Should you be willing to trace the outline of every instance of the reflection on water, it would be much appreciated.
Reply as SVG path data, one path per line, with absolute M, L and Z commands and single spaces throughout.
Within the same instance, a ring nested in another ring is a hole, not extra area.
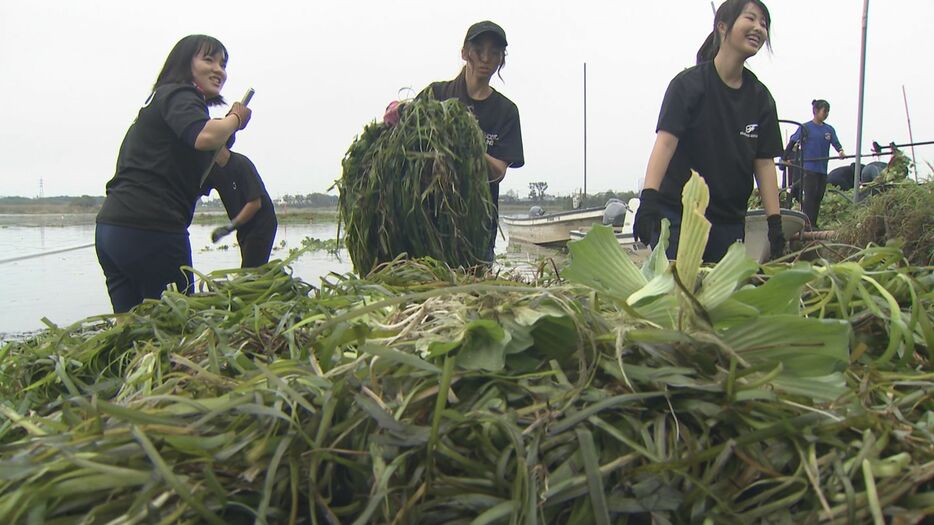
M 42 318 L 61 326 L 95 315 L 110 313 L 111 309 L 103 277 L 93 247 L 0 264 L 0 341 L 7 334 L 27 332 L 43 328 Z M 94 224 L 62 225 L 52 220 L 38 223 L 47 225 L 25 226 L 10 225 L 0 218 L 0 260 L 88 244 L 94 242 Z M 220 245 L 212 245 L 210 238 L 213 225 L 194 225 L 189 228 L 194 268 L 203 273 L 221 269 L 240 267 L 240 255 L 233 236 L 225 238 Z M 562 264 L 567 255 L 559 250 L 509 242 L 508 237 L 499 236 L 496 248 L 499 267 L 528 276 L 535 276 L 543 259 L 554 258 L 557 264 Z M 332 272 L 343 274 L 353 271 L 346 250 L 336 256 L 325 252 L 308 252 L 292 264 L 294 275 L 312 284 L 318 284 L 321 278 Z M 305 236 L 323 240 L 336 238 L 336 224 L 281 224 L 277 232 L 276 247 L 271 258 L 285 258 L 290 248 L 299 248 Z

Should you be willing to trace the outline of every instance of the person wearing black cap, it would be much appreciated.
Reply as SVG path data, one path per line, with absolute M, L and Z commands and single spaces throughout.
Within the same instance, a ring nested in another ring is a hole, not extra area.
M 765 85 L 744 66 L 745 61 L 769 43 L 770 17 L 765 4 L 758 0 L 727 0 L 717 9 L 713 30 L 697 54 L 697 65 L 681 72 L 672 80 L 664 97 L 656 129 L 657 136 L 648 162 L 645 181 L 633 226 L 635 238 L 653 246 L 658 243 L 661 218 L 668 218 L 671 225 L 668 257 L 676 257 L 679 240 L 682 211 L 682 190 L 694 170 L 702 176 L 711 191 L 706 215 L 712 226 L 703 257 L 706 262 L 719 262 L 733 243 L 744 240 L 747 205 L 755 177 L 767 216 L 771 258 L 781 257 L 785 248 L 778 197 L 777 174 L 774 160 L 783 150 L 775 102 Z
M 477 118 L 487 142 L 486 160 L 488 161 L 490 189 L 494 205 L 493 228 L 487 252 L 487 260 L 492 262 L 497 229 L 497 215 L 495 211 L 498 203 L 499 184 L 505 176 L 507 168 L 520 168 L 524 163 L 524 158 L 519 113 L 517 107 L 513 102 L 490 86 L 490 81 L 494 73 L 498 75 L 505 64 L 507 41 L 504 30 L 498 25 L 490 21 L 481 21 L 470 26 L 463 43 L 460 57 L 466 62 L 456 78 L 450 81 L 433 82 L 417 96 L 426 96 L 430 92 L 436 100 L 458 99 L 468 107 Z M 383 121 L 390 126 L 397 124 L 402 104 L 395 100 L 387 108 Z

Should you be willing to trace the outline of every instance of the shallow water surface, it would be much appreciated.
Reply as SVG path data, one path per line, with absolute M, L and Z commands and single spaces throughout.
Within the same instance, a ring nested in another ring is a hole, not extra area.
M 103 276 L 93 246 L 60 253 L 0 264 L 0 334 L 19 333 L 44 328 L 43 317 L 58 325 L 66 325 L 89 316 L 112 312 Z M 94 224 L 56 226 L 0 226 L 0 260 L 94 243 Z M 240 254 L 233 235 L 227 237 L 218 245 L 211 245 L 210 234 L 215 225 L 192 225 L 189 230 L 192 248 L 193 266 L 201 272 L 240 267 Z M 315 285 L 321 277 L 331 272 L 346 273 L 353 268 L 345 251 L 337 256 L 324 252 L 311 252 L 303 255 L 293 265 L 294 274 Z M 336 224 L 294 225 L 280 225 L 272 258 L 285 258 L 290 248 L 298 248 L 305 237 L 331 239 L 336 236 Z

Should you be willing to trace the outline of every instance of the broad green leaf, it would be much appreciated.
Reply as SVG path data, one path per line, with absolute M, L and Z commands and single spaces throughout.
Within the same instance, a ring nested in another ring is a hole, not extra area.
M 560 359 L 565 358 L 575 353 L 580 343 L 580 337 L 573 319 L 565 317 L 546 317 L 537 322 L 531 333 L 534 339 L 536 349 L 550 359 Z
M 474 320 L 466 325 L 460 348 L 457 354 L 457 364 L 462 368 L 478 370 L 498 371 L 503 369 L 505 365 L 505 351 L 511 339 L 510 334 L 503 329 L 497 322 L 490 320 Z
M 803 286 L 818 277 L 818 273 L 811 265 L 803 264 L 783 270 L 769 278 L 767 282 L 761 286 L 744 288 L 732 294 L 729 302 L 737 302 L 754 308 L 759 315 L 778 314 L 796 314 L 799 310 Z M 740 310 L 715 309 L 711 314 L 715 321 L 728 320 L 731 315 L 735 315 Z
M 462 339 L 460 337 L 452 341 L 442 341 L 438 340 L 427 342 L 429 343 L 424 347 L 430 357 L 436 357 L 444 355 L 459 347 Z
M 676 297 L 673 293 L 659 297 L 656 297 L 655 300 L 644 303 L 635 308 L 635 311 L 644 319 L 664 328 L 674 328 L 678 310 L 678 306 Z
M 843 369 L 848 365 L 851 328 L 848 322 L 840 320 L 807 319 L 791 315 L 773 315 L 751 320 L 722 332 L 720 337 L 729 347 L 753 366 L 760 365 L 771 367 L 780 362 L 784 365 L 783 375 L 802 377 L 824 376 Z
M 537 305 L 535 309 L 528 306 L 518 306 L 512 309 L 515 321 L 519 324 L 527 327 L 531 327 L 541 319 L 547 316 L 558 317 L 562 317 L 566 315 L 564 311 L 553 305 L 545 303 Z
M 807 397 L 818 403 L 828 403 L 836 400 L 848 392 L 844 375 L 838 371 L 825 376 L 809 377 L 794 377 L 786 375 L 779 376 L 770 382 L 773 388 L 788 394 Z
M 568 244 L 570 255 L 570 264 L 561 275 L 569 281 L 589 287 L 614 297 L 618 300 L 624 301 L 632 294 L 647 284 L 647 279 L 620 247 L 611 228 L 603 225 L 595 225 L 588 233 L 584 239 L 573 241 Z
M 521 325 L 512 319 L 506 318 L 502 318 L 500 322 L 503 328 L 510 336 L 509 341 L 504 350 L 506 355 L 521 353 L 531 347 L 534 343 L 534 339 L 532 335 L 530 327 Z
M 650 300 L 657 297 L 671 294 L 675 285 L 673 275 L 667 271 L 656 275 L 643 287 L 631 295 L 627 298 L 627 303 L 633 306 L 637 306 L 651 302 Z
M 758 264 L 746 255 L 745 249 L 741 243 L 734 243 L 720 262 L 704 278 L 701 291 L 697 297 L 698 301 L 708 310 L 715 308 L 722 303 L 743 283 L 758 269 Z
M 760 311 L 754 307 L 734 299 L 735 298 L 729 298 L 708 312 L 715 328 L 720 329 L 724 329 L 749 319 L 754 319 L 760 315 Z

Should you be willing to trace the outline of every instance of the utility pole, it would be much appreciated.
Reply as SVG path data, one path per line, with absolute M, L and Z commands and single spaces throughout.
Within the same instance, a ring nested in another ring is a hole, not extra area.
M 583 160 L 583 191 L 582 206 L 584 205 L 583 201 L 587 194 L 587 84 L 586 80 L 587 74 L 586 62 L 584 62 L 583 67 L 583 123 L 584 127 L 583 132 L 583 147 L 584 151 Z
M 864 0 L 862 19 L 860 69 L 857 121 L 857 131 L 855 160 L 853 198 L 854 203 L 859 201 L 860 178 L 861 172 L 861 157 L 862 135 L 865 81 L 866 45 L 867 36 L 868 12 L 869 0 Z
M 914 170 L 915 180 L 916 184 L 918 182 L 918 178 L 917 165 L 915 154 L 914 142 L 908 106 L 906 90 L 904 85 L 902 85 L 902 89 L 909 135 L 909 140 L 912 145 L 911 147 L 912 157 L 912 162 Z

